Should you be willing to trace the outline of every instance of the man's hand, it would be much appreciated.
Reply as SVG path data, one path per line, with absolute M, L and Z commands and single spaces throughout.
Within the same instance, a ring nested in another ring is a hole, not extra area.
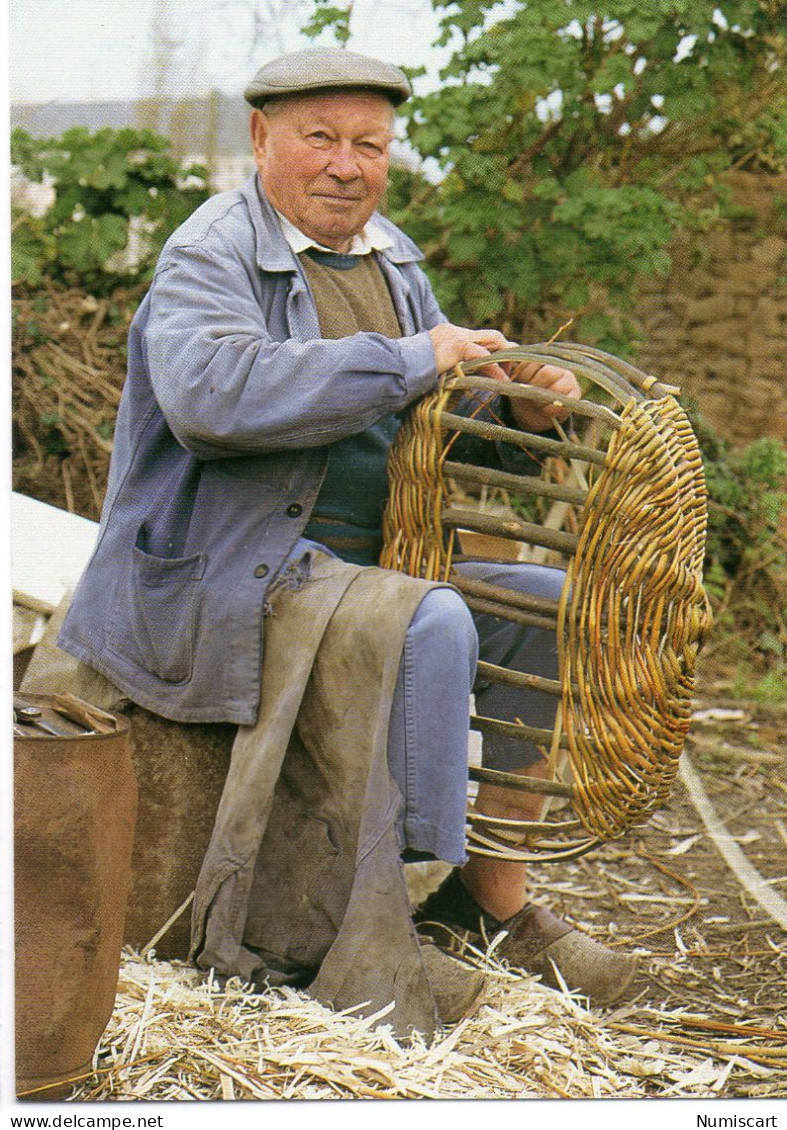
M 444 323 L 436 326 L 429 331 L 435 354 L 437 372 L 441 374 L 451 369 L 459 363 L 472 361 L 504 349 L 515 347 L 516 343 L 509 341 L 499 331 L 488 329 L 475 330 L 459 327 L 449 323 Z M 500 365 L 490 364 L 481 370 L 485 376 L 501 380 L 508 380 L 507 374 Z
M 430 331 L 438 373 L 446 372 L 459 363 L 475 360 L 501 350 L 517 347 L 517 343 L 509 341 L 499 331 L 487 329 L 472 330 L 445 323 L 435 327 Z M 572 398 L 580 398 L 581 391 L 573 372 L 558 366 L 533 362 L 518 364 L 509 378 L 510 363 L 499 365 L 492 363 L 481 370 L 484 375 L 503 381 L 511 380 L 550 390 Z M 513 421 L 522 430 L 541 431 L 551 429 L 555 422 L 563 422 L 570 413 L 568 408 L 558 404 L 540 405 L 512 398 L 510 402 Z
M 580 387 L 572 372 L 561 367 L 535 362 L 519 364 L 514 370 L 511 377 L 514 382 L 522 383 L 549 390 L 568 397 L 579 399 L 581 395 Z M 547 404 L 541 405 L 520 399 L 510 399 L 511 411 L 516 425 L 521 429 L 535 432 L 549 429 L 557 422 L 563 422 L 571 412 L 568 408 L 559 404 Z

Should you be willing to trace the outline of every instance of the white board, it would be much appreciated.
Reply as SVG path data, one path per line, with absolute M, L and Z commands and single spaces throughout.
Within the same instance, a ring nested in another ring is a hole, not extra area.
M 97 523 L 12 491 L 11 506 L 11 576 L 14 600 L 42 612 L 52 613 L 67 592 L 74 589 L 94 549 L 99 527 Z

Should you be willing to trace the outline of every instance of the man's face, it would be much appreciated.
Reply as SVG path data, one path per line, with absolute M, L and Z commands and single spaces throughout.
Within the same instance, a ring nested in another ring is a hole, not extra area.
M 253 112 L 251 126 L 255 160 L 265 192 L 272 204 L 310 238 L 335 250 L 346 251 L 353 236 L 360 232 L 378 205 L 386 187 L 393 116 L 391 103 L 383 96 L 371 93 L 346 91 L 286 100 L 274 105 L 272 113 Z

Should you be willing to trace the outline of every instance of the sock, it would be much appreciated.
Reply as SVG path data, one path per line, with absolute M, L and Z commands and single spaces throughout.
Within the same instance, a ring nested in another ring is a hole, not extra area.
M 437 890 L 432 893 L 419 908 L 415 917 L 415 922 L 433 920 L 480 934 L 482 926 L 487 935 L 495 932 L 501 927 L 502 923 L 484 910 L 467 890 L 461 880 L 458 868 L 454 868 Z

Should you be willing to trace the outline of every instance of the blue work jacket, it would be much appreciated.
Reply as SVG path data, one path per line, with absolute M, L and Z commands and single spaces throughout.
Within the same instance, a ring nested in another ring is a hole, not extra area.
M 404 336 L 396 341 L 371 332 L 337 340 L 321 339 L 315 303 L 303 274 L 255 175 L 240 189 L 211 197 L 172 235 L 162 252 L 151 287 L 130 328 L 127 378 L 118 414 L 108 486 L 96 549 L 79 583 L 58 641 L 61 647 L 104 674 L 138 704 L 175 721 L 253 724 L 258 713 L 266 591 L 308 523 L 326 469 L 328 444 L 361 431 L 389 412 L 398 412 L 436 385 L 437 373 L 429 329 L 445 319 L 417 262 L 423 257 L 414 244 L 384 217 L 374 216 L 395 242 L 379 256 Z

